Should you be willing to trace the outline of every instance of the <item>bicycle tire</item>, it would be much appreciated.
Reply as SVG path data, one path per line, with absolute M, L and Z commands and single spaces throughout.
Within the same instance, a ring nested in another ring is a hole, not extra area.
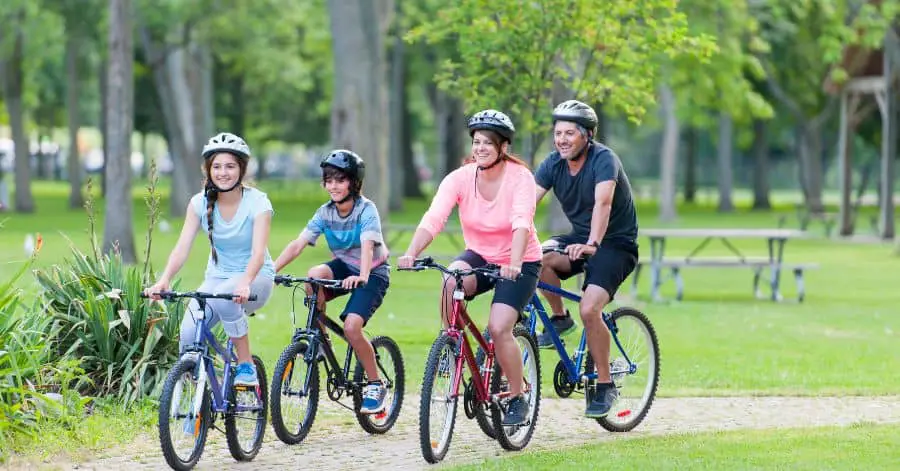
M 357 390 L 354 394 L 354 409 L 359 425 L 367 432 L 371 434 L 383 434 L 392 428 L 399 416 L 403 403 L 405 383 L 405 368 L 401 352 L 398 345 L 388 336 L 377 336 L 371 340 L 372 345 L 375 352 L 377 363 L 382 354 L 378 352 L 382 348 L 390 358 L 394 368 L 394 378 L 390 382 L 388 391 L 391 395 L 390 410 L 376 414 L 364 414 L 359 412 L 362 404 L 361 390 Z M 357 360 L 354 378 L 355 383 L 361 384 L 367 381 L 362 363 Z
M 420 444 L 424 459 L 429 463 L 436 463 L 442 460 L 449 450 L 455 424 L 459 398 L 458 391 L 449 391 L 453 384 L 456 362 L 456 341 L 444 332 L 434 342 L 427 358 L 421 392 L 419 426 Z M 448 396 L 444 402 L 448 404 L 449 414 L 444 420 L 444 425 L 441 436 L 442 441 L 435 442 L 430 434 L 432 398 L 434 391 L 434 382 L 441 373 L 441 364 L 442 357 L 454 360 L 449 366 L 450 372 L 449 377 Z M 442 355 L 446 350 L 450 356 Z
M 280 357 L 273 372 L 272 383 L 270 394 L 271 420 L 273 429 L 277 437 L 283 442 L 290 445 L 294 445 L 303 441 L 309 432 L 315 419 L 319 397 L 319 380 L 318 363 L 314 361 L 307 363 L 304 356 L 309 345 L 304 341 L 299 341 L 291 344 L 285 348 Z M 294 366 L 299 361 L 306 365 L 310 375 L 307 397 L 308 402 L 306 411 L 295 433 L 286 426 L 283 408 L 282 399 L 291 389 L 292 379 L 299 378 L 301 387 L 305 379 L 305 375 L 295 375 L 296 370 Z M 286 383 L 288 392 L 284 390 Z
M 643 331 L 645 339 L 649 339 L 649 345 L 651 350 L 649 357 L 652 361 L 648 365 L 649 371 L 647 383 L 643 387 L 638 410 L 629 409 L 616 410 L 622 397 L 618 399 L 606 417 L 595 419 L 607 431 L 620 433 L 632 430 L 644 420 L 652 405 L 658 388 L 660 357 L 658 339 L 654 328 L 645 314 L 633 308 L 627 307 L 621 307 L 613 311 L 610 315 L 611 320 L 616 326 L 621 319 L 634 319 Z M 585 372 L 592 372 L 594 363 L 589 351 L 586 351 Z M 621 390 L 624 381 L 620 381 L 616 386 Z M 587 399 L 590 395 L 588 387 L 585 387 Z M 615 347 L 614 341 L 611 346 L 611 354 Z M 630 420 L 618 420 L 627 416 Z M 629 375 L 626 375 L 623 380 L 627 381 Z
M 200 459 L 204 449 L 211 420 L 210 406 L 211 400 L 208 382 L 204 386 L 204 390 L 199 393 L 204 395 L 202 402 L 199 416 L 194 419 L 193 429 L 194 443 L 190 453 L 186 459 L 182 459 L 178 454 L 172 440 L 174 438 L 170 432 L 171 414 L 175 389 L 186 374 L 192 374 L 197 366 L 196 360 L 189 358 L 178 360 L 168 374 L 161 393 L 158 418 L 158 428 L 161 447 L 166 461 L 174 470 L 185 471 L 192 469 Z M 193 396 L 188 404 L 194 404 Z
M 523 356 L 527 355 L 527 359 L 533 359 L 533 370 L 529 372 L 528 363 L 523 368 L 523 376 L 526 381 L 530 380 L 531 391 L 525 396 L 529 403 L 529 413 L 525 424 L 514 426 L 502 426 L 503 413 L 500 406 L 496 405 L 492 406 L 492 421 L 494 430 L 498 432 L 496 438 L 503 449 L 510 451 L 518 451 L 524 449 L 530 441 L 535 429 L 540 407 L 541 389 L 540 354 L 534 337 L 524 326 L 516 325 L 513 330 L 513 336 L 518 341 L 524 340 L 527 351 L 523 352 Z M 499 362 L 495 362 L 495 366 L 491 381 L 491 395 L 501 392 L 502 371 Z

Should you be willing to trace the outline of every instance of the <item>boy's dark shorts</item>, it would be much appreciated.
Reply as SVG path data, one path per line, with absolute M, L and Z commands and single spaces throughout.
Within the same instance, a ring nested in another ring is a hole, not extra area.
M 353 313 L 363 318 L 365 326 L 382 303 L 389 285 L 388 281 L 376 275 L 370 275 L 366 284 L 353 290 L 325 288 L 326 302 L 351 292 L 350 297 L 340 317 L 342 321 L 346 320 L 347 315 Z M 324 264 L 332 270 L 333 279 L 342 280 L 350 276 L 358 275 L 346 263 L 339 259 L 334 259 Z
M 477 296 L 494 288 L 492 303 L 500 303 L 510 306 L 520 313 L 525 306 L 530 302 L 537 285 L 542 264 L 538 261 L 533 262 L 526 262 L 522 264 L 521 274 L 517 280 L 502 279 L 497 282 L 482 274 L 476 274 L 476 293 L 466 297 L 467 301 L 473 299 Z M 454 259 L 468 263 L 472 268 L 482 267 L 488 264 L 486 260 L 475 252 L 467 249 Z
M 638 247 L 609 245 L 601 245 L 594 255 L 585 260 L 570 261 L 572 269 L 569 273 L 556 272 L 560 279 L 565 280 L 584 271 L 585 275 L 581 289 L 584 290 L 590 284 L 603 288 L 610 295 L 610 300 L 614 299 L 616 292 L 636 267 L 638 260 Z M 568 234 L 553 237 L 550 239 L 558 241 L 561 246 L 576 244 L 583 244 L 587 241 L 572 234 Z

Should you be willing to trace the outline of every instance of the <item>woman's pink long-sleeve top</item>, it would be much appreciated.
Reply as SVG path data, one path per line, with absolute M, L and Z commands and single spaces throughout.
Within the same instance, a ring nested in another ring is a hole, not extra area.
M 543 255 L 534 223 L 536 204 L 535 198 L 536 186 L 533 174 L 528 168 L 508 161 L 496 199 L 489 201 L 477 193 L 475 184 L 477 164 L 467 164 L 452 172 L 443 179 L 431 204 L 418 227 L 427 231 L 434 237 L 442 231 L 455 205 L 459 206 L 458 213 L 466 248 L 475 252 L 489 263 L 504 265 L 510 264 L 513 230 L 521 228 L 528 229 L 528 240 L 522 261 L 527 262 L 539 261 Z

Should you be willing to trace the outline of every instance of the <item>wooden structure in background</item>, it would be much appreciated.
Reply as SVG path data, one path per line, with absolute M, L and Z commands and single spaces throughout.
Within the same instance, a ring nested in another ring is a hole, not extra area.
M 827 79 L 824 85 L 825 90 L 832 94 L 840 94 L 840 120 L 838 154 L 841 193 L 839 219 L 839 233 L 844 236 L 853 235 L 855 216 L 851 200 L 852 186 L 852 134 L 861 121 L 877 107 L 882 120 L 882 137 L 879 192 L 879 219 L 878 230 L 880 238 L 891 239 L 895 234 L 894 205 L 894 178 L 897 153 L 898 93 L 900 89 L 898 82 L 900 75 L 900 39 L 895 28 L 888 28 L 882 48 L 877 50 L 864 50 L 858 47 L 849 47 L 844 50 L 842 65 L 851 78 L 840 87 Z M 874 96 L 874 102 L 862 103 L 868 95 Z

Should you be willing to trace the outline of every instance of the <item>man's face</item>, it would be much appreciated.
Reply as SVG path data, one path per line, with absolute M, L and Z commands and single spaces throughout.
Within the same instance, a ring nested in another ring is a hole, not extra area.
M 577 157 L 578 152 L 582 150 L 587 142 L 587 137 L 580 132 L 576 123 L 565 121 L 557 121 L 554 127 L 554 144 L 563 159 L 569 160 Z

